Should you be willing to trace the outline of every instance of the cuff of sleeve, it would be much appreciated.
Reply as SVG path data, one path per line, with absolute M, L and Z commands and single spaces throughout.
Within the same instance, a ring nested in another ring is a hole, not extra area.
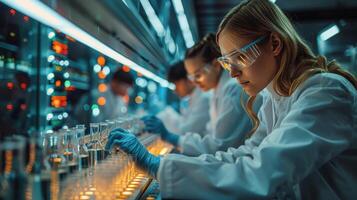
M 180 136 L 172 133 L 170 133 L 165 136 L 167 137 L 162 138 L 165 140 L 175 146 L 177 146 L 180 138 Z

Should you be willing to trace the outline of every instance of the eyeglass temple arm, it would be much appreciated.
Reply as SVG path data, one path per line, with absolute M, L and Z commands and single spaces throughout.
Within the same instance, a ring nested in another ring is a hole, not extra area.
M 262 36 L 260 37 L 254 41 L 241 48 L 241 51 L 246 52 L 248 49 L 262 41 L 266 38 L 266 36 Z

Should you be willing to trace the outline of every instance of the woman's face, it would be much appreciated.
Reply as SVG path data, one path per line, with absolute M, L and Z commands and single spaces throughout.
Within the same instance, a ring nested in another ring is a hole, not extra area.
M 213 89 L 217 87 L 220 76 L 221 70 L 220 64 L 216 61 L 214 61 L 210 63 L 205 63 L 201 57 L 197 56 L 192 58 L 186 59 L 184 60 L 184 64 L 187 71 L 189 77 L 192 77 L 191 81 L 192 81 L 204 91 L 209 91 L 207 90 Z
M 243 88 L 246 93 L 251 96 L 255 96 L 269 84 L 277 73 L 278 67 L 277 60 L 277 56 L 281 52 L 276 52 L 272 40 L 274 39 L 268 35 L 265 41 L 258 44 L 258 47 L 261 53 L 257 58 L 254 63 L 247 67 L 240 69 L 233 67 L 230 73 L 231 77 L 237 79 L 238 82 Z M 225 30 L 220 33 L 218 42 L 222 55 L 226 55 L 235 50 L 241 48 L 257 38 L 250 39 L 239 37 L 226 30 Z

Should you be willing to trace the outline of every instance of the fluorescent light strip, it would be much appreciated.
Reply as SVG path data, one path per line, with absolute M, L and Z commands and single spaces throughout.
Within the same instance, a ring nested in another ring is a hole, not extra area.
M 181 30 L 182 31 L 186 46 L 188 48 L 192 47 L 194 44 L 194 42 L 191 30 L 190 29 L 188 21 L 184 11 L 183 5 L 181 0 L 172 0 L 173 5 L 177 15 L 178 20 Z
M 128 7 L 129 7 L 126 1 L 124 0 L 122 0 L 123 3 Z
M 168 29 L 165 36 L 165 43 L 168 47 L 168 49 L 171 54 L 175 53 L 176 47 L 175 43 L 171 35 L 171 33 L 170 29 Z
M 159 37 L 163 37 L 165 35 L 165 31 L 164 27 L 161 22 L 157 15 L 156 15 L 155 11 L 151 5 L 148 0 L 140 0 L 140 4 L 141 3 L 144 10 L 148 18 L 148 19 L 154 28 L 157 33 Z
M 340 31 L 337 25 L 332 25 L 332 26 L 327 29 L 328 30 L 323 31 L 320 35 L 321 40 L 325 41 L 332 37 L 340 32 Z
M 146 14 L 148 19 L 154 28 L 160 38 L 164 37 L 165 43 L 168 47 L 169 52 L 172 54 L 175 52 L 176 48 L 176 46 L 171 34 L 170 30 L 166 31 L 155 11 L 152 6 L 148 0 L 140 0 L 140 2 Z
M 68 35 L 72 37 L 78 41 L 113 59 L 122 64 L 126 65 L 132 69 L 157 82 L 163 87 L 167 87 L 173 90 L 175 85 L 160 77 L 129 59 L 125 57 L 106 45 L 84 31 L 69 21 L 47 6 L 41 2 L 37 0 L 1 0 L 2 2 L 15 9 L 31 17 L 44 24 L 59 30 Z

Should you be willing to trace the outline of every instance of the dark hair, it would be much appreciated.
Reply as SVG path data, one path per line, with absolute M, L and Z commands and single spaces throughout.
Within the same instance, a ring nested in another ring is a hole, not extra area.
M 211 33 L 210 33 L 206 35 L 205 35 L 203 39 L 197 43 L 192 47 L 187 50 L 185 55 L 185 59 L 187 59 L 199 56 L 203 59 L 203 61 L 207 63 L 211 62 L 221 56 L 221 54 L 218 46 L 216 42 L 216 38 L 215 34 Z
M 134 79 L 133 75 L 129 72 L 125 72 L 120 68 L 117 70 L 112 74 L 111 81 L 115 81 L 121 83 L 126 83 L 130 85 L 133 85 L 134 83 Z
M 168 81 L 171 82 L 175 82 L 180 80 L 187 79 L 187 72 L 182 61 L 179 61 L 170 67 L 168 73 Z

